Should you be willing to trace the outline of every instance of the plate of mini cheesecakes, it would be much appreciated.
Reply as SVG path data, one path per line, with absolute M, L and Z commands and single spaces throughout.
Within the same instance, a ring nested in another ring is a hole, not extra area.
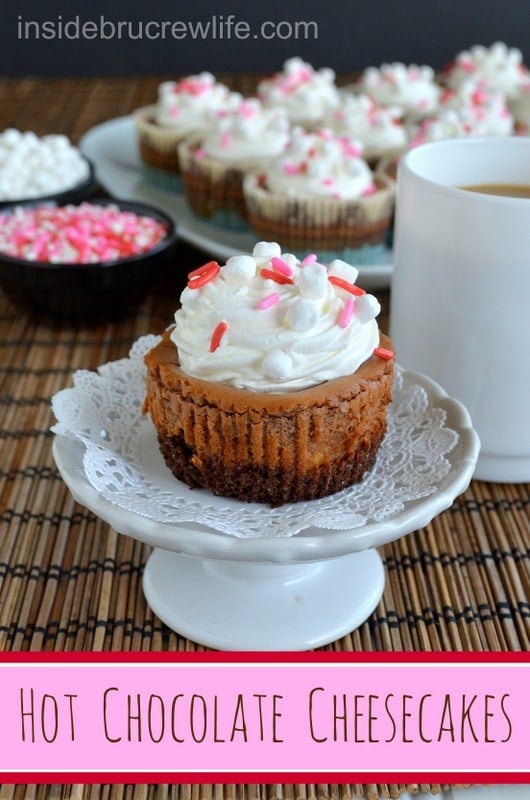
M 84 155 L 91 160 L 95 167 L 97 180 L 105 190 L 115 197 L 132 199 L 159 207 L 177 222 L 180 239 L 216 258 L 225 259 L 233 255 L 251 253 L 256 240 L 256 234 L 248 230 L 229 230 L 194 215 L 182 193 L 161 188 L 151 183 L 144 175 L 138 150 L 137 138 L 133 117 L 127 116 L 109 120 L 90 129 L 81 139 L 80 148 Z M 384 247 L 381 252 L 380 262 L 359 266 L 359 284 L 368 289 L 386 288 L 390 285 L 393 255 L 391 249 Z

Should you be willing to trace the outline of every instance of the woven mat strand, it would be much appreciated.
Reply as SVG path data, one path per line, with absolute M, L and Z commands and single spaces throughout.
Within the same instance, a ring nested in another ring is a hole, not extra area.
M 52 650 L 199 651 L 203 648 L 167 629 L 146 605 L 140 583 L 149 547 L 117 533 L 73 500 L 57 473 L 51 454 L 51 395 L 70 384 L 74 369 L 90 369 L 126 355 L 133 341 L 147 332 L 159 333 L 170 323 L 186 273 L 204 258 L 183 245 L 174 274 L 167 277 L 132 318 L 88 327 L 50 321 L 19 310 L 0 293 L 0 651 Z M 528 485 L 474 483 L 451 507 L 424 528 L 381 549 L 387 577 L 383 598 L 374 613 L 358 630 L 323 649 L 330 651 L 518 651 L 530 649 L 530 538 Z M 43 133 L 64 132 L 75 141 L 91 126 L 152 101 L 159 80 L 26 80 L 0 80 L 0 130 L 10 125 Z M 440 786 L 194 786 L 0 787 L 0 800 L 51 797 L 90 800 L 155 797 L 194 800 L 273 800 L 397 797 L 406 790 L 440 792 Z M 376 292 L 383 303 L 382 329 L 388 325 L 388 291 Z M 254 84 L 241 78 L 231 85 L 244 90 Z
M 97 785 L 89 787 L 83 785 L 45 786 L 28 785 L 24 786 L 0 786 L 0 800 L 353 800 L 353 798 L 364 798 L 371 800 L 398 798 L 405 792 L 415 795 L 419 793 L 429 793 L 437 795 L 443 790 L 468 787 L 456 785 L 426 784 L 383 784 L 313 785 L 309 784 L 283 785 L 226 785 L 222 784 L 210 785 L 191 785 L 187 784 L 173 785 Z

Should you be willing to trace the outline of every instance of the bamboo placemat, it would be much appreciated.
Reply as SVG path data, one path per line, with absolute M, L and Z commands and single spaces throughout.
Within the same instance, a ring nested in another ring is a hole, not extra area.
M 141 575 L 150 547 L 117 533 L 73 500 L 57 473 L 51 454 L 51 395 L 70 384 L 73 370 L 91 368 L 126 355 L 133 342 L 146 332 L 160 333 L 171 320 L 187 271 L 203 262 L 205 256 L 182 244 L 174 275 L 167 275 L 132 317 L 88 326 L 51 320 L 18 309 L 0 292 L 0 651 L 112 651 L 200 651 L 205 649 L 167 629 L 147 607 L 141 588 Z M 382 548 L 387 577 L 383 598 L 373 615 L 358 630 L 323 649 L 329 651 L 518 651 L 530 649 L 530 538 L 528 485 L 473 482 L 451 507 L 424 528 Z M 160 78 L 105 80 L 0 80 L 0 131 L 11 125 L 38 133 L 63 132 L 76 141 L 92 126 L 152 101 Z M 98 799 L 165 797 L 186 800 L 299 800 L 358 797 L 398 797 L 404 790 L 440 792 L 441 787 L 300 785 L 274 786 L 210 786 L 0 787 L 0 800 L 44 797 Z M 250 92 L 254 83 L 251 78 L 227 78 L 234 88 Z M 382 328 L 388 325 L 388 291 L 375 292 L 383 303 Z
M 353 800 L 353 798 L 363 798 L 367 800 L 398 799 L 406 792 L 412 795 L 429 793 L 435 795 L 447 789 L 468 788 L 460 785 L 438 784 L 350 784 L 346 785 L 296 784 L 271 785 L 265 784 L 228 785 L 224 784 L 206 785 L 179 785 L 111 785 L 87 787 L 83 785 L 53 786 L 40 786 L 32 785 L 0 788 L 0 800 Z

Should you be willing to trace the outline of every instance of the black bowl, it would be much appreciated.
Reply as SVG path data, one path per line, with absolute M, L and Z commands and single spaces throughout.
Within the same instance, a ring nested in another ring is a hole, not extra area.
M 98 185 L 95 173 L 94 167 L 91 161 L 83 156 L 89 167 L 89 173 L 86 179 L 75 185 L 51 195 L 4 200 L 0 200 L 0 212 L 5 209 L 20 205 L 33 205 L 53 202 L 57 205 L 64 205 L 70 203 L 76 204 L 88 199 L 94 195 L 98 189 Z
M 0 253 L 0 284 L 8 296 L 18 304 L 60 317 L 94 320 L 134 312 L 141 300 L 145 297 L 175 253 L 177 242 L 176 225 L 170 217 L 154 207 L 140 203 L 118 199 L 98 198 L 89 202 L 99 205 L 115 205 L 122 210 L 150 217 L 164 225 L 167 231 L 166 237 L 152 249 L 140 254 L 121 259 L 84 264 L 46 263 L 26 260 Z M 14 208 L 1 210 L 6 213 Z M 32 203 L 36 206 L 42 203 Z

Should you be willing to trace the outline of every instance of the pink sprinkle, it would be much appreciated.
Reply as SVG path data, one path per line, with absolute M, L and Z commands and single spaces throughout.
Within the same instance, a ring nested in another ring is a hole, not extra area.
M 472 93 L 471 98 L 473 104 L 478 105 L 484 103 L 487 99 L 487 95 L 485 91 L 480 89 L 477 89 Z
M 287 277 L 292 277 L 293 271 L 284 260 L 274 255 L 271 259 L 271 264 L 276 271 Z
M 301 261 L 301 265 L 302 267 L 315 262 L 317 261 L 317 255 L 314 253 L 310 253 Z
M 206 154 L 204 149 L 202 148 L 197 148 L 194 152 L 194 154 L 195 158 L 200 160 L 204 158 Z
M 359 147 L 349 144 L 345 143 L 343 149 L 344 154 L 351 157 L 356 158 L 360 157 L 362 151 Z
M 51 207 L 45 206 L 21 210 L 1 217 L 0 236 L 0 251 L 16 257 L 47 263 L 92 263 L 97 261 L 124 258 L 149 250 L 166 236 L 165 227 L 153 219 L 122 211 L 116 206 L 103 207 L 84 203 L 78 206 Z
M 245 119 L 249 119 L 253 117 L 257 114 L 257 107 L 247 102 L 242 102 L 238 110 L 239 115 Z
M 184 79 L 174 88 L 178 92 L 184 92 L 196 96 L 202 95 L 210 89 L 210 85 L 207 81 L 188 79 Z
M 178 107 L 174 107 L 170 109 L 170 116 L 174 117 L 172 118 L 177 118 L 180 114 L 181 113 L 179 108 Z
M 297 72 L 284 76 L 278 76 L 277 79 L 276 87 L 282 94 L 288 94 L 298 90 L 301 86 L 309 80 L 311 76 L 311 71 L 305 67 L 301 67 Z
M 348 327 L 351 321 L 353 315 L 354 307 L 354 301 L 352 297 L 348 297 L 345 301 L 341 312 L 338 319 L 338 323 L 339 327 L 344 328 Z
M 228 324 L 224 321 L 220 321 L 212 333 L 210 344 L 210 352 L 214 352 L 218 349 L 221 344 L 222 339 L 224 335 L 228 329 Z
M 283 169 L 285 173 L 289 175 L 293 175 L 297 173 L 297 167 L 290 163 L 288 162 L 283 164 Z
M 280 298 L 280 293 L 271 293 L 271 294 L 262 299 L 258 304 L 257 308 L 260 310 L 264 310 L 273 306 L 279 302 Z
M 469 74 L 472 74 L 475 70 L 475 66 L 473 62 L 469 60 L 465 60 L 463 59 L 459 61 L 458 66 L 465 72 Z
M 440 96 L 440 101 L 441 103 L 445 103 L 452 99 L 455 93 L 454 90 L 446 88 L 441 91 Z
M 372 184 L 365 189 L 362 193 L 362 196 L 369 196 L 373 194 L 377 191 L 377 189 L 376 185 L 372 183 Z
M 389 361 L 393 359 L 394 355 L 393 351 L 389 349 L 381 347 L 378 347 L 373 350 L 373 355 L 384 360 Z
M 334 179 L 331 177 L 327 177 L 323 179 L 322 180 L 322 184 L 328 186 L 332 185 L 334 183 Z
M 308 81 L 311 77 L 311 72 L 313 71 L 307 67 L 303 66 L 299 69 L 298 74 L 300 81 Z
M 226 131 L 225 131 L 221 134 L 220 141 L 220 146 L 224 149 L 229 147 L 230 145 L 231 139 L 230 134 Z

